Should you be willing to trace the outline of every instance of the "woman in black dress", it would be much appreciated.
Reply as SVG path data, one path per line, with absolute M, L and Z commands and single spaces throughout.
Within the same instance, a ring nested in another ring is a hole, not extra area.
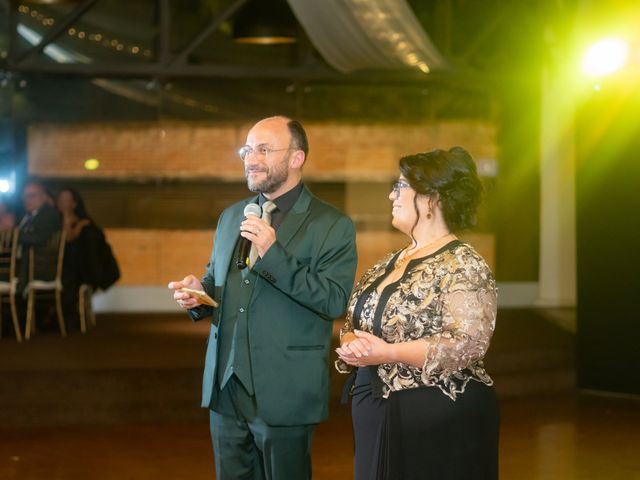
M 69 330 L 76 330 L 79 326 L 79 289 L 81 285 L 89 282 L 89 275 L 87 270 L 88 248 L 85 232 L 93 223 L 86 211 L 83 199 L 77 191 L 71 188 L 64 188 L 58 192 L 55 200 L 56 208 L 61 212 L 66 241 L 63 262 L 62 278 L 63 290 L 62 301 L 65 320 Z
M 390 480 L 436 479 L 498 479 L 498 408 L 492 380 L 485 371 L 482 362 L 494 330 L 496 314 L 496 283 L 486 263 L 472 247 L 458 240 L 454 233 L 473 224 L 482 189 L 473 160 L 463 148 L 456 147 L 447 151 L 440 150 L 404 157 L 400 161 L 400 176 L 389 197 L 393 202 L 392 225 L 410 238 L 410 246 L 390 254 L 366 272 L 352 294 L 338 352 L 337 369 L 344 373 L 352 372 L 350 386 L 355 443 L 355 480 L 385 479 Z
M 88 287 L 82 289 L 82 294 L 87 296 L 85 300 L 85 305 L 89 304 L 93 292 L 99 289 L 106 290 L 118 280 L 120 273 L 117 262 L 101 228 L 91 219 L 86 210 L 83 199 L 77 191 L 72 188 L 64 188 L 58 194 L 56 201 L 56 206 L 62 215 L 66 238 L 65 252 L 63 262 L 62 280 L 63 286 L 63 307 L 65 318 L 72 329 L 78 326 L 79 312 L 79 297 L 82 285 Z

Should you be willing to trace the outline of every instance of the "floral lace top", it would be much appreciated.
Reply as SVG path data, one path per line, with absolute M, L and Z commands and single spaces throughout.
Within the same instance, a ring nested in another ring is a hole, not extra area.
M 484 260 L 471 246 L 456 240 L 428 256 L 411 260 L 401 278 L 385 287 L 380 294 L 375 288 L 393 268 L 399 251 L 390 254 L 364 274 L 356 286 L 350 298 L 345 324 L 341 330 L 341 336 L 355 328 L 372 333 L 391 343 L 396 343 L 423 339 L 425 348 L 424 366 L 420 368 L 401 363 L 382 364 L 377 367 L 377 373 L 382 382 L 382 394 L 386 399 L 391 391 L 427 386 L 436 386 L 453 400 L 464 391 L 468 381 L 473 380 L 492 385 L 492 380 L 485 371 L 482 360 L 487 350 L 494 330 L 497 306 L 497 292 L 493 275 Z M 350 366 L 338 359 L 335 367 L 342 373 L 350 373 Z

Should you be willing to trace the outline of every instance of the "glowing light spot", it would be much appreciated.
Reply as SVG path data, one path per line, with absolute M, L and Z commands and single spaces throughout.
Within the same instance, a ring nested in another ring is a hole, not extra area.
M 405 58 L 406 62 L 410 65 L 417 65 L 419 62 L 418 56 L 414 53 L 409 53 Z
M 430 69 L 426 63 L 422 62 L 418 64 L 418 68 L 424 73 L 429 73 L 430 71 Z
M 582 67 L 585 74 L 592 76 L 602 76 L 610 74 L 620 69 L 625 65 L 628 55 L 629 47 L 627 42 L 621 39 L 610 38 L 599 41 L 590 47 L 583 58 Z
M 99 168 L 100 162 L 96 159 L 91 158 L 93 159 L 87 159 L 84 163 L 84 168 L 87 170 L 95 170 Z
M 7 193 L 11 188 L 11 184 L 9 180 L 5 179 L 0 179 L 0 193 Z

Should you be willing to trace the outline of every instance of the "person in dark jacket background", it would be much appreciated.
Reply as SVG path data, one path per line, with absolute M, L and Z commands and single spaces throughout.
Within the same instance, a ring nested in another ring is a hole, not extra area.
M 50 239 L 61 229 L 61 218 L 57 210 L 52 206 L 45 186 L 41 181 L 31 180 L 24 185 L 22 197 L 25 213 L 18 226 L 19 232 L 17 256 L 18 264 L 17 270 L 18 284 L 17 290 L 18 298 L 22 299 L 24 290 L 29 280 L 29 249 L 33 249 L 36 257 L 40 257 Z M 56 258 L 47 258 L 47 261 L 40 262 L 37 267 L 39 277 L 43 280 L 54 280 L 56 270 Z M 43 318 L 42 322 L 47 323 L 47 317 L 36 314 L 36 319 Z

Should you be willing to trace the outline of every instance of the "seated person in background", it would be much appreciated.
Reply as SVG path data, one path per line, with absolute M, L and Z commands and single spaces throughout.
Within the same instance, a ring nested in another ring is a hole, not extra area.
M 30 181 L 24 187 L 22 196 L 25 213 L 18 226 L 20 230 L 19 241 L 19 254 L 20 266 L 18 270 L 19 286 L 19 293 L 23 290 L 28 281 L 28 250 L 31 246 L 36 249 L 46 244 L 53 234 L 61 230 L 61 221 L 59 213 L 47 200 L 48 196 L 44 184 L 38 181 Z M 52 271 L 55 272 L 55 264 Z
M 10 266 L 12 243 L 12 235 L 15 224 L 15 218 L 11 206 L 3 200 L 0 200 L 0 281 L 5 282 L 10 282 Z
M 73 242 L 78 239 L 83 228 L 91 224 L 92 222 L 86 211 L 83 200 L 77 191 L 71 188 L 64 188 L 58 194 L 56 198 L 55 204 L 57 208 L 62 215 L 63 225 L 66 235 L 66 240 L 68 244 Z
M 20 231 L 18 241 L 17 259 L 19 263 L 17 268 L 18 284 L 18 298 L 23 299 L 23 292 L 29 280 L 29 249 L 33 248 L 36 255 L 45 250 L 44 248 L 53 235 L 61 229 L 61 221 L 59 213 L 48 201 L 48 195 L 44 184 L 38 181 L 31 180 L 24 187 L 22 196 L 25 213 L 18 226 Z M 56 257 L 51 257 L 50 261 L 46 264 L 38 264 L 38 276 L 45 280 L 54 280 L 56 270 Z M 36 312 L 36 320 L 40 317 L 45 324 L 50 323 L 50 319 Z
M 96 225 L 87 213 L 82 197 L 75 189 L 67 187 L 60 190 L 56 198 L 56 206 L 62 215 L 64 228 L 66 233 L 66 242 L 62 276 L 63 292 L 63 308 L 66 321 L 72 329 L 78 325 L 78 298 L 80 286 L 84 284 L 89 285 L 94 290 L 100 288 L 105 290 L 119 278 L 119 270 L 110 248 L 106 242 L 102 229 Z
M 10 204 L 4 201 L 0 201 L 0 234 L 5 234 L 7 233 L 11 234 L 15 225 L 15 216 L 12 208 Z

